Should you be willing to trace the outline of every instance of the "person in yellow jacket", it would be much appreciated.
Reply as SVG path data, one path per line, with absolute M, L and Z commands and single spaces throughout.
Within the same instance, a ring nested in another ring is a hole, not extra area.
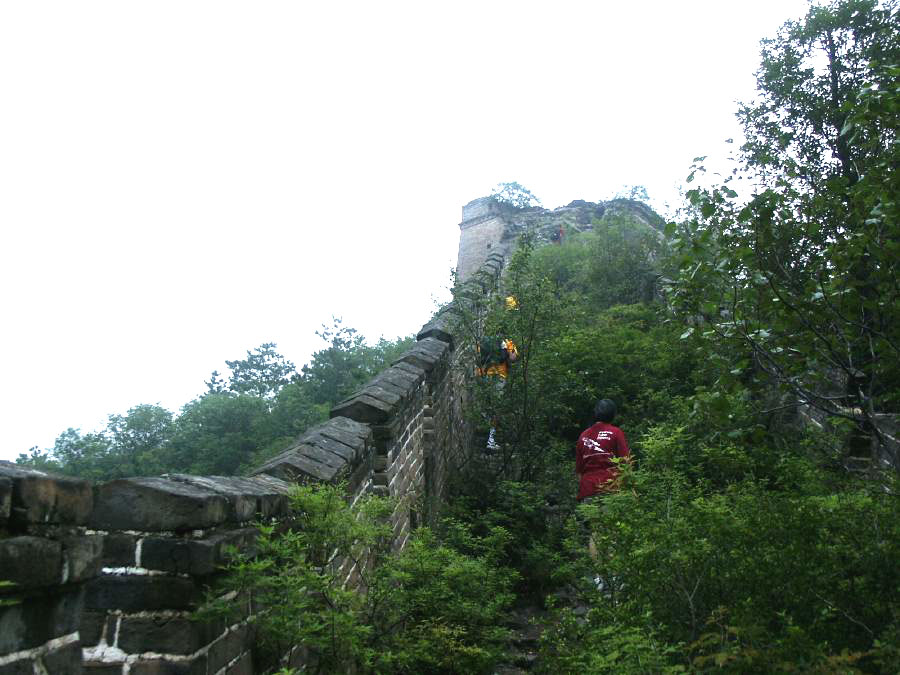
M 519 357 L 517 346 L 511 339 L 492 338 L 483 338 L 477 348 L 478 362 L 475 373 L 480 376 L 498 376 L 505 380 L 508 376 L 510 364 L 516 362 Z M 497 342 L 496 346 L 491 343 Z
M 519 356 L 517 347 L 512 339 L 486 336 L 476 346 L 477 357 L 476 374 L 482 377 L 495 377 L 496 387 L 502 390 L 509 373 L 510 365 L 518 360 Z M 486 447 L 488 451 L 498 450 L 500 447 L 495 438 L 497 422 L 496 417 L 492 418 Z

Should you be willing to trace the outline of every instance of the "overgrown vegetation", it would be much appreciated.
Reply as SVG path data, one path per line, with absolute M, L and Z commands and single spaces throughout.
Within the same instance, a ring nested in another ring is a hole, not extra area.
M 294 645 L 302 645 L 306 672 L 449 673 L 487 673 L 502 655 L 507 632 L 500 622 L 513 597 L 510 588 L 515 573 L 500 566 L 496 552 L 503 548 L 510 534 L 494 527 L 484 539 L 473 535 L 462 525 L 455 526 L 453 540 L 464 542 L 471 555 L 464 555 L 449 541 L 441 541 L 427 528 L 420 528 L 401 553 L 391 554 L 392 529 L 387 519 L 393 507 L 387 499 L 371 497 L 351 506 L 346 503 L 344 486 L 317 485 L 297 488 L 292 496 L 292 518 L 275 526 L 261 525 L 255 553 L 235 554 L 228 575 L 199 615 L 199 619 L 239 619 L 247 602 L 257 608 L 253 618 L 259 637 L 258 668 L 265 664 L 275 667 Z M 361 584 L 361 593 L 346 585 L 347 577 Z
M 894 1 L 847 0 L 811 8 L 805 21 L 789 24 L 763 48 L 758 100 L 740 108 L 748 140 L 741 150 L 742 168 L 720 185 L 692 190 L 688 217 L 662 233 L 634 218 L 595 220 L 594 229 L 539 248 L 526 232 L 493 298 L 458 288 L 459 338 L 474 346 L 483 334 L 513 338 L 521 354 L 503 388 L 473 381 L 472 424 L 496 427 L 500 449 L 486 456 L 479 446 L 457 477 L 454 496 L 435 528 L 420 528 L 403 553 L 390 552 L 389 503 L 373 499 L 349 507 L 336 487 L 305 487 L 294 493 L 294 519 L 275 528 L 262 524 L 256 556 L 237 555 L 222 589 L 261 608 L 255 615 L 261 645 L 273 664 L 294 644 L 308 648 L 308 666 L 321 672 L 436 673 L 491 672 L 504 656 L 503 615 L 513 601 L 547 603 L 553 614 L 542 637 L 539 670 L 548 673 L 649 673 L 756 672 L 887 673 L 900 671 L 900 503 L 895 470 L 882 466 L 885 414 L 899 411 L 897 258 L 900 236 L 897 201 L 900 20 Z M 339 330 L 297 380 L 266 344 L 244 362 L 228 362 L 233 374 L 227 384 L 213 377 L 208 395 L 186 407 L 179 418 L 143 410 L 156 434 L 134 434 L 129 419 L 116 418 L 103 438 L 72 437 L 83 457 L 111 442 L 124 449 L 167 440 L 173 456 L 190 470 L 210 471 L 204 441 L 178 441 L 178 434 L 214 426 L 203 418 L 242 419 L 240 430 L 268 440 L 251 442 L 222 430 L 231 457 L 252 458 L 310 410 L 358 383 L 354 378 L 379 365 L 353 336 Z M 614 398 L 637 461 L 623 470 L 622 490 L 599 505 L 576 506 L 572 447 L 599 397 Z M 518 208 L 530 206 L 534 196 L 516 183 L 503 198 Z M 821 429 L 803 421 L 797 410 L 810 405 L 825 416 Z M 350 592 L 343 583 L 354 564 L 365 593 Z M 71 468 L 76 461 L 59 444 L 54 459 Z M 585 528 L 593 534 L 599 556 L 587 556 Z M 279 431 L 254 431 L 253 419 L 264 419 Z M 752 194 L 741 198 L 734 187 L 743 175 Z M 226 614 L 232 604 L 212 601 L 207 611 Z
M 472 329 L 511 337 L 520 345 L 521 357 L 501 394 L 488 387 L 474 420 L 498 417 L 502 460 L 492 474 L 465 477 L 453 516 L 477 529 L 498 522 L 516 534 L 502 560 L 520 570 L 519 594 L 542 598 L 551 587 L 580 589 L 574 602 L 590 607 L 584 620 L 571 613 L 572 596 L 563 593 L 554 620 L 542 639 L 542 672 L 897 672 L 900 602 L 900 504 L 883 428 L 900 395 L 896 348 L 900 343 L 895 260 L 899 238 L 896 201 L 897 105 L 898 18 L 895 3 L 852 1 L 812 9 L 804 21 L 790 24 L 764 46 L 759 100 L 740 109 L 749 140 L 742 150 L 743 168 L 721 185 L 691 191 L 688 220 L 670 226 L 663 241 L 634 221 L 567 238 L 564 244 L 534 249 L 526 236 L 503 281 L 503 294 L 515 294 L 519 308 L 487 307 Z M 571 446 L 594 400 L 602 395 L 616 400 L 638 461 L 606 508 L 574 507 Z M 585 553 L 585 536 L 571 515 L 576 510 L 589 524 L 601 554 L 595 563 Z M 797 414 L 812 406 L 825 416 L 820 429 Z M 742 201 L 735 188 L 742 174 L 753 192 Z M 597 575 L 604 583 L 602 594 L 583 581 Z

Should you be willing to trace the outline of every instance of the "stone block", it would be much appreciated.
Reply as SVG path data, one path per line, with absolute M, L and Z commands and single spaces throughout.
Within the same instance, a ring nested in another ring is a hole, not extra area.
M 346 463 L 336 456 L 304 444 L 300 444 L 291 447 L 270 460 L 253 472 L 254 476 L 260 474 L 267 474 L 288 482 L 304 483 L 310 479 L 328 482 L 339 479 L 342 472 L 346 467 Z
M 62 547 L 58 541 L 28 536 L 21 536 L 0 540 L 0 579 L 17 584 L 12 590 L 17 591 L 54 585 L 61 583 L 62 573 Z
M 0 476 L 0 527 L 4 526 L 10 515 L 12 492 L 12 480 L 9 478 L 4 476 Z
M 208 667 L 210 672 L 216 673 L 237 657 L 243 652 L 250 648 L 252 641 L 252 633 L 249 626 L 243 625 L 231 631 L 210 645 L 208 652 Z
M 76 675 L 83 672 L 82 661 L 82 651 L 80 642 L 76 641 L 60 648 L 49 652 L 42 657 L 44 672 L 51 674 L 61 673 Z
M 411 395 L 424 379 L 416 376 L 402 368 L 397 368 L 392 366 L 381 373 L 373 379 L 373 383 L 383 386 L 391 385 L 404 399 Z
M 448 344 L 435 338 L 429 337 L 420 341 L 399 358 L 397 362 L 405 362 L 410 363 L 423 369 L 426 373 L 430 373 L 440 361 L 448 349 Z
M 20 659 L 4 665 L 0 665 L 0 675 L 32 675 L 36 672 L 35 667 L 35 659 L 31 657 Z
M 347 417 L 366 424 L 382 424 L 389 419 L 393 411 L 393 406 L 380 398 L 374 396 L 364 390 L 339 403 L 333 407 L 330 413 L 331 417 Z
M 349 418 L 338 416 L 332 416 L 329 420 L 320 426 L 341 431 L 352 435 L 358 438 L 363 442 L 367 442 L 371 434 L 371 430 L 369 426 L 365 424 Z
M 338 466 L 349 463 L 353 463 L 358 453 L 358 449 L 352 445 L 349 445 L 330 436 L 318 429 L 315 429 L 301 437 L 301 443 L 316 449 L 335 456 L 335 458 L 328 461 L 334 465 Z
M 121 675 L 123 670 L 123 664 L 112 664 L 89 662 L 85 662 L 83 671 L 84 675 Z
M 178 610 L 193 609 L 200 598 L 200 591 L 193 581 L 185 578 L 159 575 L 130 575 L 116 576 L 110 575 L 96 578 L 86 584 L 85 606 L 92 610 L 106 610 L 119 609 L 127 612 L 154 611 L 169 609 Z
M 254 675 L 252 652 L 248 651 L 241 655 L 239 659 L 225 670 L 225 675 Z
M 370 459 L 359 463 L 350 476 L 348 482 L 348 489 L 351 494 L 356 494 L 359 490 L 368 480 L 372 473 L 372 467 L 371 458 Z
M 61 540 L 64 570 L 65 583 L 74 583 L 84 581 L 96 577 L 100 572 L 104 540 L 99 534 L 91 536 L 82 536 L 66 537 Z
M 97 488 L 94 510 L 90 520 L 91 526 L 98 529 L 114 530 L 161 531 L 180 531 L 207 528 L 224 522 L 228 513 L 228 502 L 223 496 L 199 487 L 157 477 L 120 479 L 101 485 Z
M 429 337 L 440 340 L 451 345 L 452 349 L 453 339 L 452 329 L 453 323 L 452 310 L 450 306 L 446 306 L 436 314 L 434 318 L 423 326 L 418 333 L 416 337 L 418 341 Z
M 104 536 L 102 559 L 102 567 L 131 567 L 136 565 L 135 550 L 139 536 L 113 532 Z
M 11 521 L 20 526 L 26 526 L 31 523 L 81 525 L 85 523 L 92 509 L 93 499 L 91 485 L 87 481 L 19 467 L 9 462 L 0 461 L 0 477 L 9 480 L 12 488 L 10 498 L 9 516 Z
M 367 447 L 367 442 L 340 430 L 324 426 L 316 431 L 322 438 L 339 443 L 349 449 L 349 454 L 347 450 L 341 449 L 344 454 L 340 455 L 351 463 L 356 461 L 365 454 Z
M 167 478 L 205 489 L 222 495 L 228 500 L 229 508 L 228 520 L 235 522 L 246 522 L 259 516 L 264 517 L 285 512 L 287 496 L 291 486 L 287 483 L 270 478 L 266 479 L 237 477 L 216 476 L 206 477 L 181 474 L 170 474 Z
M 207 671 L 207 658 L 204 654 L 190 659 L 167 659 L 157 658 L 137 661 L 131 664 L 128 671 L 128 675 L 206 675 L 217 671 Z
M 143 653 L 147 652 L 185 655 L 194 653 L 217 636 L 209 634 L 208 628 L 202 623 L 179 616 L 158 615 L 152 616 L 122 617 L 118 631 L 117 646 L 127 653 Z
M 411 375 L 415 376 L 417 380 L 421 380 L 425 378 L 426 372 L 424 369 L 414 364 L 404 361 L 399 361 L 392 364 L 392 369 L 397 370 L 401 370 Z
M 79 632 L 82 644 L 87 647 L 95 645 L 99 642 L 102 635 L 104 626 L 108 623 L 109 618 L 105 611 L 93 611 L 87 610 L 82 613 L 79 628 Z
M 38 647 L 56 638 L 77 632 L 84 601 L 84 593 L 82 588 L 66 592 L 59 592 L 51 596 L 34 597 L 15 605 L 0 607 L 0 654 L 7 654 Z
M 237 530 L 220 533 L 201 539 L 187 539 L 152 537 L 145 538 L 141 545 L 141 566 L 147 569 L 197 576 L 207 575 L 218 571 L 223 564 L 227 562 L 227 548 L 233 547 L 246 551 L 252 550 L 258 531 L 254 528 L 245 528 Z

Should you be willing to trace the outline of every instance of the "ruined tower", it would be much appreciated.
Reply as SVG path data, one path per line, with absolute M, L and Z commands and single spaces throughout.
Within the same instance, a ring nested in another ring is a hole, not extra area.
M 503 206 L 491 197 L 482 197 L 472 201 L 462 207 L 462 221 L 459 225 L 461 231 L 457 262 L 457 281 L 463 282 L 482 266 L 490 253 L 499 252 L 504 254 L 507 252 L 498 249 L 503 239 L 507 223 L 504 214 Z

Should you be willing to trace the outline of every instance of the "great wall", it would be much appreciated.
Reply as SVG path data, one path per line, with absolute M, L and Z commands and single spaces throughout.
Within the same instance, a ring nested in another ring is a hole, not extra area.
M 396 507 L 391 517 L 395 547 L 400 549 L 418 524 L 433 522 L 445 497 L 451 468 L 467 458 L 471 434 L 464 417 L 471 354 L 455 335 L 447 313 L 439 313 L 418 331 L 416 344 L 388 368 L 331 410 L 329 421 L 308 430 L 288 448 L 245 477 L 171 475 L 123 479 L 95 485 L 83 480 L 44 473 L 0 461 L 0 580 L 14 585 L 0 588 L 0 675 L 47 675 L 77 673 L 96 675 L 248 675 L 254 673 L 252 630 L 245 620 L 229 625 L 192 622 L 191 615 L 226 558 L 226 546 L 252 546 L 257 519 L 277 519 L 286 513 L 291 486 L 312 481 L 347 484 L 349 501 L 369 493 L 394 497 Z M 539 241 L 551 241 L 559 231 L 576 232 L 623 213 L 654 228 L 663 223 L 647 206 L 627 199 L 598 203 L 577 201 L 553 211 L 538 208 L 514 210 L 487 197 L 463 206 L 456 281 L 486 295 L 494 289 L 520 233 L 529 226 Z M 354 585 L 358 571 L 348 562 L 340 569 L 348 585 Z
M 94 675 L 241 675 L 254 673 L 252 632 L 245 621 L 229 625 L 205 625 L 189 619 L 204 591 L 225 560 L 225 547 L 251 545 L 254 520 L 278 518 L 287 511 L 288 493 L 294 484 L 315 481 L 346 483 L 351 501 L 366 493 L 392 496 L 397 505 L 391 518 L 397 548 L 401 548 L 417 524 L 431 521 L 443 499 L 450 467 L 464 457 L 468 435 L 462 408 L 466 398 L 464 349 L 457 345 L 444 315 L 439 314 L 419 330 L 415 346 L 349 398 L 333 407 L 328 421 L 305 432 L 295 443 L 246 477 L 170 475 L 122 479 L 96 485 L 83 480 L 44 473 L 0 461 L 0 579 L 15 585 L 0 601 L 0 675 L 87 673 Z M 483 197 L 463 207 L 457 278 L 487 294 L 500 277 L 505 257 L 515 240 L 513 218 L 495 201 Z M 582 202 L 557 214 L 566 223 L 589 222 L 599 205 Z M 350 565 L 342 571 L 352 586 L 357 571 Z

